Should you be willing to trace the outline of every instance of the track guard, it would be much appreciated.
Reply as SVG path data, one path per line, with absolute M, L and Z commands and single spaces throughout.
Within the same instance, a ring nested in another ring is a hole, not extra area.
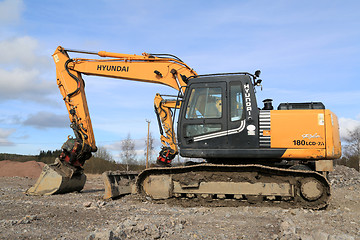
M 155 200 L 174 198 L 179 200 L 197 198 L 201 203 L 201 199 L 205 199 L 213 201 L 217 204 L 225 200 L 240 203 L 276 204 L 281 202 L 285 206 L 298 207 L 314 209 L 324 209 L 328 205 L 330 198 L 330 184 L 323 175 L 313 171 L 285 169 L 254 164 L 236 165 L 198 164 L 200 165 L 166 168 L 152 168 L 142 171 L 138 176 L 136 182 L 137 193 L 151 198 Z

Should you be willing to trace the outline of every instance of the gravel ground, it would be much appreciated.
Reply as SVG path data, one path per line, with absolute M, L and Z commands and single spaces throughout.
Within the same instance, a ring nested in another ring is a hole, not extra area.
M 334 172 L 329 175 L 332 186 L 332 197 L 329 207 L 325 210 L 314 211 L 303 209 L 284 209 L 277 206 L 269 207 L 248 206 L 238 207 L 195 207 L 187 208 L 166 204 L 158 204 L 149 200 L 142 199 L 135 195 L 128 196 L 112 201 L 105 201 L 101 199 L 104 192 L 100 176 L 88 176 L 88 181 L 82 193 L 74 193 L 50 196 L 26 196 L 23 192 L 34 183 L 35 179 L 23 177 L 0 177 L 0 239 L 138 239 L 268 239 L 343 240 L 360 239 L 360 174 L 354 170 L 341 166 L 337 166 Z

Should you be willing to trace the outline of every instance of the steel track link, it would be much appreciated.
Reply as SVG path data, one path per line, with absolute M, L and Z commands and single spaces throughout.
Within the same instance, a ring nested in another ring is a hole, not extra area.
M 148 196 L 155 200 L 177 202 L 183 205 L 184 202 L 189 202 L 189 205 L 203 205 L 204 202 L 211 203 L 217 206 L 232 206 L 248 204 L 265 205 L 271 205 L 287 207 L 296 207 L 314 209 L 314 210 L 326 208 L 330 199 L 330 184 L 324 176 L 314 171 L 285 169 L 254 164 L 238 165 L 229 165 L 207 164 L 208 163 L 190 166 L 163 168 L 152 168 L 142 171 L 138 176 L 136 182 L 137 192 L 143 196 Z

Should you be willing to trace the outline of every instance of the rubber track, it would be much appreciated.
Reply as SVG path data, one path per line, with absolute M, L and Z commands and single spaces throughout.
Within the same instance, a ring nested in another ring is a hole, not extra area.
M 282 207 L 294 207 L 314 209 L 314 210 L 327 208 L 330 198 L 330 185 L 327 179 L 322 175 L 314 171 L 299 170 L 285 169 L 254 164 L 238 165 L 227 165 L 211 164 L 205 163 L 207 164 L 201 164 L 190 166 L 163 168 L 150 168 L 143 171 L 138 175 L 136 182 L 137 192 L 144 196 L 146 195 L 142 187 L 144 179 L 151 175 L 171 175 L 173 176 L 177 174 L 206 172 L 211 173 L 219 173 L 223 174 L 230 173 L 253 172 L 270 177 L 275 179 L 279 177 L 287 179 L 287 182 L 296 182 L 295 186 L 295 197 L 291 200 L 288 199 L 280 200 Z M 318 200 L 312 201 L 308 201 L 301 197 L 299 179 L 307 178 L 308 177 L 312 177 L 318 180 L 323 186 L 325 188 L 324 193 Z M 223 202 L 222 206 L 233 206 L 233 204 L 229 204 L 229 201 L 221 200 L 217 200 L 217 202 L 221 201 Z M 279 200 L 277 197 L 276 201 L 266 201 L 266 204 L 274 204 L 278 206 Z M 265 202 L 261 201 L 256 203 L 262 205 Z M 190 202 L 194 199 L 188 199 Z M 176 198 L 178 201 L 182 200 Z M 193 205 L 197 205 L 195 202 Z M 233 200 L 236 201 L 240 200 Z

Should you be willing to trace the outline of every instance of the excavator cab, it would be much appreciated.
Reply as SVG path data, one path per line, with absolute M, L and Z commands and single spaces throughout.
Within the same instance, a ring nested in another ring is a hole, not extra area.
M 258 120 L 259 112 L 255 96 L 253 81 L 253 76 L 246 73 L 238 74 L 200 76 L 189 80 L 188 87 L 184 97 L 183 106 L 180 111 L 178 129 L 177 128 L 181 156 L 195 158 L 204 158 L 210 161 L 219 158 L 230 158 L 243 156 L 240 152 L 248 152 L 246 155 L 259 148 L 259 141 Z M 226 151 L 218 151 L 221 149 L 226 149 Z

